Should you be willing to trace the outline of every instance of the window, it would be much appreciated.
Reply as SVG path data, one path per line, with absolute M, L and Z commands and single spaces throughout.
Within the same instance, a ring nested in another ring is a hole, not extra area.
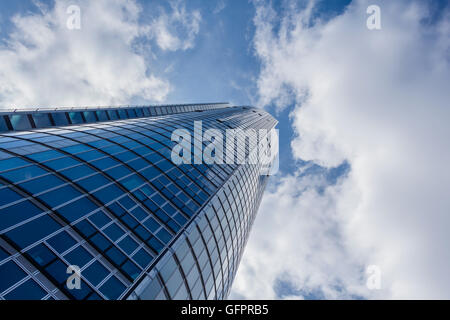
M 92 174 L 97 172 L 85 165 L 80 165 L 82 166 L 79 166 L 61 171 L 61 173 L 72 180 L 75 180 L 82 177 Z
M 133 257 L 133 258 L 141 267 L 145 269 L 150 263 L 153 259 L 153 257 L 143 249 L 140 249 Z
M 84 122 L 82 116 L 83 115 L 79 112 L 69 112 L 69 117 L 73 125 L 74 124 L 82 124 Z
M 46 189 L 51 187 L 55 187 L 63 184 L 65 182 L 64 181 L 51 174 L 20 184 L 21 187 L 32 194 L 36 194 L 42 192 Z
M 7 204 L 18 200 L 22 198 L 22 197 L 17 194 L 17 193 L 6 187 L 2 189 L 0 189 L 0 206 L 6 205 Z
M 96 209 L 98 208 L 95 204 L 85 197 L 78 200 L 58 209 L 58 212 L 70 222 L 74 222 L 75 221 Z
M 107 115 L 105 111 L 96 111 L 97 116 L 100 122 L 101 121 L 108 121 L 108 119 Z
M 42 211 L 29 201 L 24 201 L 19 203 L 0 210 L 0 230 L 6 229 L 32 217 L 42 213 Z
M 111 185 L 98 191 L 93 194 L 93 195 L 103 203 L 106 204 L 114 200 L 123 194 L 123 192 L 118 188 L 114 185 Z
M 119 265 L 123 264 L 126 259 L 126 256 L 119 251 L 116 247 L 111 247 L 106 253 L 106 254 L 115 264 Z
M 47 247 L 42 244 L 39 244 L 39 245 L 31 249 L 27 252 L 40 266 L 44 266 L 53 261 L 56 257 Z
M 102 264 L 97 261 L 96 261 L 91 265 L 87 268 L 87 269 L 83 271 L 83 274 L 89 282 L 90 282 L 95 286 L 97 286 L 109 273 L 109 272 Z
M 97 121 L 96 114 L 94 112 L 90 111 L 87 111 L 83 113 L 84 117 L 85 118 L 87 123 L 97 122 L 95 121 Z
M 72 187 L 72 186 L 67 185 L 63 187 L 62 187 L 39 196 L 40 199 L 47 203 L 50 207 L 54 208 L 66 202 L 73 200 L 73 199 L 82 195 L 83 194 Z
M 115 241 L 119 238 L 125 233 L 117 224 L 113 223 L 104 230 L 104 232 L 111 240 Z
M 100 174 L 96 174 L 92 176 L 76 182 L 85 189 L 90 192 L 97 189 L 110 183 L 111 181 L 106 178 Z
M 75 265 L 80 267 L 81 268 L 89 262 L 93 258 L 91 254 L 85 249 L 81 246 L 80 246 L 73 250 L 65 256 L 66 260 L 72 265 Z
M 43 128 L 52 126 L 48 113 L 36 113 L 38 114 L 33 114 L 32 117 L 37 128 Z
M 68 121 L 65 112 L 54 112 L 56 113 L 52 113 L 51 115 L 54 121 L 56 126 L 64 126 L 68 125 Z
M 100 211 L 96 213 L 89 217 L 89 220 L 100 229 L 101 228 L 105 225 L 111 221 L 111 219 L 106 216 L 103 212 Z
M 76 241 L 65 231 L 63 231 L 58 234 L 52 238 L 46 241 L 57 251 L 57 252 L 62 253 L 64 252 L 76 244 Z
M 32 166 L 25 167 L 0 174 L 0 176 L 2 176 L 7 179 L 13 182 L 19 182 L 21 181 L 30 179 L 47 173 L 48 172 L 35 165 L 30 165 Z
M 136 265 L 129 260 L 122 266 L 123 271 L 131 278 L 134 280 L 138 277 L 141 271 Z
M 11 115 L 10 117 L 10 121 L 13 128 L 13 129 L 17 131 L 22 130 L 28 130 L 32 128 L 27 115 L 25 114 L 21 114 L 23 115 Z
M 138 246 L 138 245 L 129 235 L 122 240 L 118 244 L 121 249 L 128 254 L 131 254 Z
M 118 115 L 116 110 L 109 110 L 107 111 L 109 116 L 109 117 L 111 120 L 115 120 L 119 119 Z
M 65 157 L 63 158 L 46 162 L 43 164 L 55 170 L 60 170 L 65 168 L 74 166 L 80 164 L 78 161 L 70 157 Z
M 115 276 L 113 276 L 108 280 L 106 281 L 100 289 L 100 290 L 107 298 L 111 300 L 115 300 L 120 297 L 120 296 L 126 288 L 124 284 L 118 280 Z
M 7 300 L 39 300 L 43 298 L 43 297 L 47 295 L 46 291 L 37 284 L 34 280 L 30 279 L 24 283 L 14 290 L 6 295 L 5 298 Z
M 60 228 L 60 225 L 58 224 L 52 219 L 46 215 L 25 224 L 6 233 L 7 237 L 21 248 L 25 248 L 34 243 L 46 237 L 54 232 Z
M 9 131 L 9 129 L 7 125 L 4 117 L 6 116 L 0 116 L 0 132 L 4 132 Z
M 25 277 L 26 273 L 21 269 L 15 263 L 11 261 L 8 262 L 0 266 L 0 292 L 2 292 Z

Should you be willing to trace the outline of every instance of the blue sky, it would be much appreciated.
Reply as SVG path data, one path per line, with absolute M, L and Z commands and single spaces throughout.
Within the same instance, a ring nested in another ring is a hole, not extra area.
M 450 186 L 447 164 L 450 157 L 446 140 L 450 136 L 448 125 L 441 121 L 449 118 L 448 108 L 450 9 L 447 0 L 424 1 L 414 0 L 313 0 L 248 1 L 228 0 L 150 1 L 23 0 L 0 2 L 0 106 L 183 103 L 226 101 L 241 105 L 252 105 L 269 110 L 280 122 L 280 173 L 272 178 L 238 273 L 232 297 L 245 298 L 397 298 L 450 297 L 450 280 L 447 274 L 450 256 L 439 252 L 446 252 L 449 201 L 446 192 Z M 377 291 L 367 291 L 365 268 L 377 264 L 383 271 L 383 288 Z M 65 7 L 76 3 L 81 8 L 82 30 L 67 31 Z M 370 31 L 366 26 L 367 6 L 377 4 L 381 10 L 382 30 Z

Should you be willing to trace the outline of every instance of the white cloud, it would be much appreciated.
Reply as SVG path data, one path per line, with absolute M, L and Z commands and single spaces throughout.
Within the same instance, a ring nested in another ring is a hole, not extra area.
M 184 4 L 177 0 L 178 1 L 169 1 L 172 11 L 169 15 L 165 10 L 161 9 L 161 13 L 158 17 L 152 24 L 149 30 L 149 34 L 154 37 L 159 47 L 163 50 L 175 51 L 176 50 L 187 50 L 193 48 L 195 39 L 200 29 L 201 15 L 197 9 L 190 12 L 187 11 Z
M 252 298 L 270 298 L 274 296 L 273 281 L 287 272 L 299 290 L 321 289 L 326 297 L 360 295 L 366 297 L 403 298 L 450 298 L 450 258 L 448 229 L 450 225 L 450 173 L 448 169 L 450 128 L 447 122 L 450 117 L 448 85 L 450 81 L 450 13 L 448 7 L 438 23 L 425 23 L 429 13 L 427 4 L 421 1 L 378 1 L 382 15 L 382 31 L 369 31 L 366 27 L 366 9 L 371 1 L 353 1 L 343 14 L 329 21 L 309 24 L 312 14 L 291 10 L 282 20 L 279 32 L 274 33 L 275 13 L 259 2 L 257 7 L 255 47 L 263 65 L 258 84 L 262 104 L 290 100 L 285 94 L 293 94 L 296 106 L 292 113 L 293 123 L 297 136 L 291 143 L 294 157 L 313 161 L 325 167 L 333 167 L 345 160 L 351 165 L 351 172 L 335 186 L 329 186 L 323 195 L 315 193 L 305 178 L 287 177 L 277 188 L 266 196 L 251 236 L 234 288 L 234 294 Z M 365 290 L 364 267 L 373 264 L 378 265 L 382 272 L 382 291 Z M 307 190 L 300 194 L 294 190 Z
M 56 0 L 54 7 L 48 8 L 38 2 L 40 11 L 36 13 L 19 14 L 12 18 L 13 30 L 0 48 L 0 105 L 4 108 L 31 106 L 92 105 L 127 104 L 135 97 L 151 102 L 164 100 L 170 90 L 170 84 L 165 80 L 152 73 L 141 49 L 145 47 L 149 52 L 148 43 L 145 38 L 149 29 L 138 22 L 142 8 L 133 0 L 98 0 L 94 1 L 82 0 L 76 1 Z M 81 30 L 71 30 L 67 29 L 67 8 L 75 3 L 81 10 Z

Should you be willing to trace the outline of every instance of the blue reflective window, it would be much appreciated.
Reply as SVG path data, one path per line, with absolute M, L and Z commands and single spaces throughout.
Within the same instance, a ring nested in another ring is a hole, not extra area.
M 26 276 L 26 273 L 21 269 L 15 263 L 11 261 L 8 262 L 0 266 L 0 292 L 4 291 L 22 279 Z
M 9 256 L 9 254 L 1 248 L 0 249 L 0 262 L 5 259 Z
M 124 291 L 126 289 L 125 285 L 121 282 L 114 276 L 111 277 L 111 278 L 106 281 L 100 289 L 100 290 L 107 298 L 111 300 L 115 300 L 120 297 L 120 296 Z
M 16 243 L 20 248 L 24 248 L 46 237 L 60 228 L 60 225 L 53 220 L 49 216 L 45 215 L 26 224 L 16 228 L 6 233 L 6 236 Z
M 65 289 L 77 300 L 82 300 L 86 298 L 92 291 L 86 283 L 82 280 L 81 279 L 80 288 L 75 290 L 67 288 L 67 282 L 64 286 Z
M 101 121 L 108 121 L 108 119 L 107 115 L 105 111 L 96 111 L 97 116 L 100 122 Z
M 112 261 L 118 265 L 120 265 L 126 260 L 126 256 L 119 251 L 116 247 L 113 247 L 107 251 L 106 254 Z
M 85 165 L 80 165 L 82 166 L 79 166 L 61 171 L 61 173 L 72 180 L 75 180 L 82 177 L 92 174 L 97 172 Z
M 104 230 L 104 232 L 108 237 L 114 241 L 115 241 L 119 238 L 125 233 L 121 228 L 116 225 L 118 224 L 113 223 Z
M 70 248 L 76 244 L 76 241 L 65 231 L 63 231 L 58 234 L 47 241 L 57 252 L 62 253 Z
M 9 129 L 4 118 L 6 116 L 0 116 L 0 132 L 2 132 L 9 131 Z
M 75 265 L 80 267 L 81 268 L 89 262 L 93 258 L 91 254 L 85 249 L 80 246 L 73 250 L 65 256 L 66 260 L 72 265 Z
M 65 155 L 55 150 L 50 150 L 45 152 L 35 153 L 27 156 L 27 157 L 40 162 L 53 159 L 64 156 Z
M 119 119 L 118 115 L 116 110 L 109 110 L 107 111 L 109 116 L 109 117 L 111 120 L 115 120 Z
M 24 201 L 9 207 L 0 210 L 0 230 L 2 230 L 10 227 L 30 218 L 39 214 L 43 212 L 29 201 Z
M 125 215 L 121 217 L 121 219 L 129 228 L 134 229 L 138 224 L 138 222 L 128 214 L 125 214 Z
M 102 251 L 106 250 L 107 248 L 111 246 L 111 243 L 102 235 L 98 233 L 91 238 L 91 241 Z
M 131 174 L 131 171 L 125 167 L 124 166 L 120 166 L 112 169 L 107 170 L 106 173 L 113 177 L 114 179 L 118 180 L 124 176 L 127 175 Z
M 121 240 L 118 244 L 121 249 L 128 254 L 131 254 L 138 246 L 138 245 L 130 236 L 126 236 L 123 240 Z
M 11 115 L 10 117 L 10 121 L 12 126 L 14 130 L 28 130 L 32 128 L 27 115 L 25 114 L 21 115 Z
M 80 164 L 80 162 L 70 157 L 65 157 L 63 158 L 46 162 L 44 164 L 52 169 L 56 170 L 60 170 L 65 168 L 74 166 Z
M 100 174 L 97 174 L 79 181 L 77 181 L 77 184 L 81 185 L 83 188 L 90 192 L 97 189 L 110 183 L 111 181 L 106 178 Z
M 39 300 L 43 298 L 43 297 L 47 295 L 46 291 L 42 288 L 33 280 L 29 279 L 24 283 L 5 296 L 5 300 Z
M 163 228 L 155 235 L 157 235 L 160 240 L 161 240 L 166 244 L 172 239 L 172 235 L 166 230 Z
M 58 209 L 58 212 L 70 222 L 73 222 L 89 213 L 98 208 L 95 204 L 85 197 L 78 200 Z
M 145 228 L 140 225 L 135 229 L 136 234 L 140 236 L 141 238 L 145 240 L 149 239 L 151 235 Z
M 69 117 L 73 125 L 74 124 L 82 124 L 83 122 L 82 116 L 80 112 L 69 112 Z
M 85 276 L 87 280 L 93 284 L 95 286 L 99 284 L 109 273 L 107 269 L 101 264 L 97 261 L 96 261 L 91 265 L 87 268 L 87 269 L 83 271 L 83 276 Z
M 129 260 L 122 266 L 123 271 L 134 280 L 138 277 L 141 271 L 134 263 Z
M 67 185 L 63 187 L 52 191 L 51 191 L 39 196 L 39 198 L 48 204 L 53 208 L 58 206 L 73 199 L 82 195 L 83 194 L 72 187 L 72 186 Z
M 56 113 L 52 113 L 52 117 L 54 121 L 56 126 L 64 126 L 68 125 L 68 121 L 65 112 L 54 112 Z
M 130 191 L 135 189 L 145 183 L 145 181 L 140 178 L 136 175 L 132 175 L 121 181 L 120 182 Z
M 119 162 L 111 158 L 107 157 L 102 159 L 96 160 L 90 163 L 94 166 L 102 170 L 104 170 L 112 167 L 119 164 Z
M 86 161 L 89 161 L 100 158 L 105 156 L 104 154 L 96 150 L 93 150 L 88 152 L 77 154 L 77 158 L 78 157 Z
M 160 225 L 154 218 L 150 217 L 143 223 L 150 231 L 155 232 L 160 226 Z
M 155 252 L 159 253 L 164 247 L 164 245 L 157 239 L 153 237 L 151 239 L 147 241 L 149 245 Z
M 111 221 L 111 219 L 106 216 L 103 212 L 100 211 L 96 213 L 89 217 L 89 220 L 100 229 L 101 228 L 105 225 Z
M 0 174 L 0 175 L 9 180 L 13 182 L 17 182 L 30 179 L 48 173 L 48 172 L 35 165 L 30 165 L 32 166 L 25 167 Z
M 75 145 L 67 147 L 62 149 L 63 150 L 69 153 L 74 154 L 85 151 L 91 150 L 93 149 L 89 147 L 81 144 L 77 144 L 79 145 Z
M 127 110 L 122 109 L 118 111 L 120 119 L 128 119 L 128 115 L 126 111 Z
M 37 128 L 42 128 L 49 127 L 52 125 L 48 113 L 40 113 L 36 114 L 33 114 L 32 117 Z
M 150 263 L 153 259 L 153 257 L 147 253 L 144 249 L 140 249 L 133 257 L 133 258 L 142 268 L 146 268 Z
M 30 164 L 30 163 L 20 158 L 14 157 L 12 158 L 7 159 L 3 160 L 0 160 L 0 171 L 3 171 L 11 169 L 16 168 Z
M 7 204 L 18 200 L 22 198 L 21 196 L 12 190 L 8 188 L 2 188 L 4 189 L 0 189 L 0 206 L 6 205 Z
M 67 267 L 61 260 L 57 260 L 51 264 L 47 267 L 44 269 L 59 283 L 65 283 L 68 277 L 67 271 Z
M 123 192 L 118 188 L 114 185 L 111 185 L 98 191 L 93 194 L 93 195 L 103 203 L 106 204 L 114 200 L 123 194 Z
M 83 113 L 84 117 L 85 118 L 87 123 L 89 123 L 96 122 L 97 120 L 95 113 L 91 111 L 87 111 Z
M 52 251 L 42 244 L 39 244 L 39 245 L 31 249 L 27 252 L 40 266 L 44 266 L 52 261 L 57 257 L 51 252 Z
M 84 236 L 89 238 L 91 236 L 96 232 L 96 229 L 86 220 L 82 220 L 82 221 L 78 223 L 75 225 L 78 229 Z
M 64 181 L 51 174 L 33 180 L 22 183 L 19 185 L 27 191 L 33 194 L 39 193 L 51 187 L 56 187 L 65 183 Z

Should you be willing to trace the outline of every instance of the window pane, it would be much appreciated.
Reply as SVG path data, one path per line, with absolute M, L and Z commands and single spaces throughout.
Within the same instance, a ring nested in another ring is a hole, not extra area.
M 79 124 L 83 123 L 83 120 L 80 112 L 69 112 L 69 117 L 73 125 L 74 124 Z
M 6 205 L 7 204 L 18 200 L 22 198 L 21 196 L 12 190 L 6 187 L 7 188 L 0 189 L 0 206 Z
M 48 173 L 48 172 L 34 165 L 10 171 L 0 174 L 0 175 L 13 182 L 19 182 L 21 181 L 30 179 Z
M 112 300 L 116 300 L 123 292 L 126 288 L 125 285 L 120 282 L 115 276 L 112 276 L 100 289 L 100 290 L 108 299 Z
M 29 201 L 25 201 L 17 204 L 0 210 L 0 230 L 6 229 L 32 217 L 42 213 L 42 211 Z
M 10 117 L 10 121 L 12 126 L 14 130 L 28 130 L 32 128 L 27 115 L 11 115 Z
M 90 111 L 92 112 L 84 112 L 83 114 L 85 118 L 87 123 L 89 123 L 96 122 L 97 120 L 94 112 Z
M 44 266 L 53 261 L 56 257 L 47 247 L 42 244 L 39 244 L 39 245 L 31 249 L 27 252 L 40 266 Z
M 0 292 L 4 291 L 22 279 L 26 276 L 26 273 L 21 269 L 20 269 L 14 262 L 10 261 L 0 266 Z
M 52 113 L 52 117 L 54 121 L 56 126 L 64 126 L 68 125 L 67 117 L 65 112 L 54 112 L 56 113 Z
M 63 231 L 58 234 L 47 241 L 57 252 L 62 253 L 70 248 L 76 244 L 76 241 L 65 231 Z
M 88 199 L 86 198 L 82 198 L 78 200 L 58 209 L 58 212 L 63 216 L 70 222 L 73 222 L 84 216 L 89 213 L 98 208 L 95 204 Z
M 99 284 L 109 273 L 107 269 L 97 261 L 96 261 L 91 265 L 87 268 L 87 269 L 83 271 L 83 276 L 85 276 L 87 280 L 93 284 L 95 286 Z
M 5 298 L 7 300 L 39 300 L 43 298 L 43 297 L 47 295 L 46 291 L 37 284 L 34 280 L 30 279 L 23 284 L 6 295 Z
M 48 113 L 40 113 L 38 114 L 33 114 L 32 116 L 36 126 L 38 128 L 50 127 L 51 125 L 50 119 Z
M 66 183 L 62 180 L 51 174 L 23 183 L 21 183 L 20 186 L 32 194 L 36 194 L 42 192 L 47 189 L 53 187 Z

